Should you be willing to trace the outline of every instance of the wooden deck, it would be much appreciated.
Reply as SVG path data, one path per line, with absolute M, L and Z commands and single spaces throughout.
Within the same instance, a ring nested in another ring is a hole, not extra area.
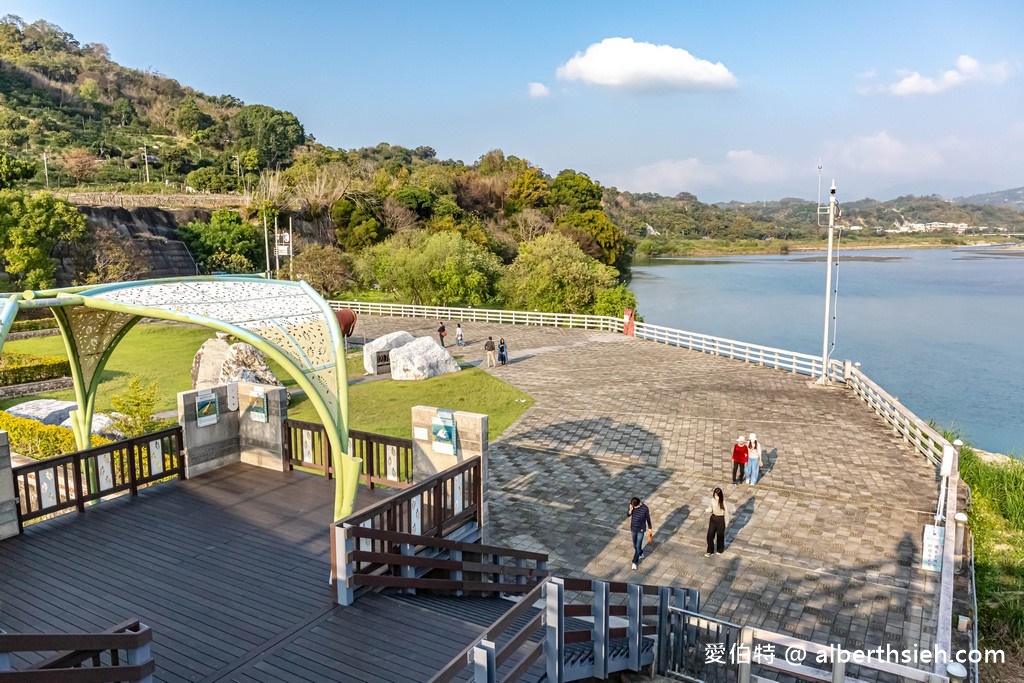
M 395 597 L 370 594 L 349 608 L 335 607 L 329 580 L 329 533 L 334 483 L 302 472 L 278 473 L 238 464 L 188 481 L 172 482 L 146 489 L 136 498 L 125 497 L 28 527 L 23 535 L 0 542 L 0 628 L 9 632 L 101 631 L 129 617 L 137 617 L 153 628 L 158 681 L 425 681 L 472 641 L 493 619 L 494 607 L 460 615 Z M 357 509 L 387 494 L 360 490 Z

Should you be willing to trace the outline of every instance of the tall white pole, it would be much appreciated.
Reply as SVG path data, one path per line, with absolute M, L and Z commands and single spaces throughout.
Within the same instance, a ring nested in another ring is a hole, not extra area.
M 292 216 L 289 216 L 289 236 L 288 245 L 289 267 L 289 279 L 293 279 L 293 268 L 294 250 L 293 231 Z
M 818 384 L 827 384 L 827 366 L 829 339 L 830 309 L 832 282 L 832 268 L 833 242 L 836 208 L 836 187 L 833 179 L 830 191 L 828 214 L 828 238 L 827 247 L 826 278 L 822 362 L 822 374 Z
M 270 263 L 269 242 L 268 227 L 266 213 L 266 208 L 264 208 L 264 216 L 263 216 L 265 240 L 265 248 L 266 266 L 265 275 L 269 280 L 270 272 Z
M 280 251 L 279 247 L 280 243 L 278 217 L 279 216 L 275 215 L 274 227 L 275 239 L 275 274 L 280 271 Z

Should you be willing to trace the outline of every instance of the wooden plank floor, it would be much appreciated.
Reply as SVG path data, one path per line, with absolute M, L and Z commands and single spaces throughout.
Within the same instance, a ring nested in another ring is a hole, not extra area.
M 153 627 L 158 681 L 249 680 L 415 680 L 446 663 L 484 629 L 478 625 L 439 615 L 395 603 L 387 609 L 375 609 L 377 595 L 348 609 L 336 608 L 329 584 L 329 532 L 334 485 L 317 476 L 298 472 L 278 473 L 238 464 L 183 482 L 172 482 L 149 488 L 134 500 L 127 496 L 31 526 L 20 536 L 0 542 L 0 628 L 8 632 L 100 631 L 131 616 Z M 420 647 L 425 659 L 410 660 L 402 650 Z M 370 503 L 370 493 L 361 489 L 357 507 Z M 422 646 L 413 636 L 422 630 Z M 14 660 L 16 668 L 27 660 Z

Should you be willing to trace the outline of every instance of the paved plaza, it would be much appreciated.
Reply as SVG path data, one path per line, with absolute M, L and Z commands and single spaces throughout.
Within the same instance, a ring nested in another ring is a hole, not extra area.
M 808 377 L 605 332 L 472 323 L 463 324 L 467 346 L 456 349 L 450 332 L 448 349 L 464 362 L 485 367 L 483 344 L 488 335 L 508 339 L 511 364 L 486 370 L 535 398 L 536 404 L 490 445 L 490 542 L 548 554 L 554 574 L 701 589 L 704 613 L 723 619 L 848 648 L 922 649 L 932 646 L 939 576 L 920 570 L 922 527 L 932 520 L 938 488 L 936 470 L 844 387 L 816 387 Z M 731 449 L 737 435 L 756 432 L 765 451 L 764 478 L 755 487 L 731 484 Z M 656 529 L 654 543 L 636 571 L 630 570 L 631 545 L 625 507 L 633 495 L 649 504 Z M 704 558 L 710 493 L 720 485 L 733 512 L 725 554 Z M 436 338 L 434 320 L 362 316 L 355 334 L 369 339 L 398 329 Z

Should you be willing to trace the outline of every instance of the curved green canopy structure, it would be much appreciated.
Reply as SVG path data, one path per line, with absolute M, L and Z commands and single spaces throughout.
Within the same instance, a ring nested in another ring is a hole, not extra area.
M 142 317 L 196 324 L 225 332 L 256 347 L 281 365 L 303 388 L 327 428 L 337 479 L 334 515 L 336 520 L 352 512 L 362 461 L 348 456 L 348 408 L 343 336 L 334 313 L 327 302 L 304 282 L 267 280 L 257 276 L 199 276 L 25 292 L 8 295 L 0 311 L 0 346 L 5 340 L 20 308 L 50 308 L 58 323 L 68 353 L 78 408 L 71 416 L 78 448 L 88 448 L 97 390 L 105 364 L 120 340 Z

